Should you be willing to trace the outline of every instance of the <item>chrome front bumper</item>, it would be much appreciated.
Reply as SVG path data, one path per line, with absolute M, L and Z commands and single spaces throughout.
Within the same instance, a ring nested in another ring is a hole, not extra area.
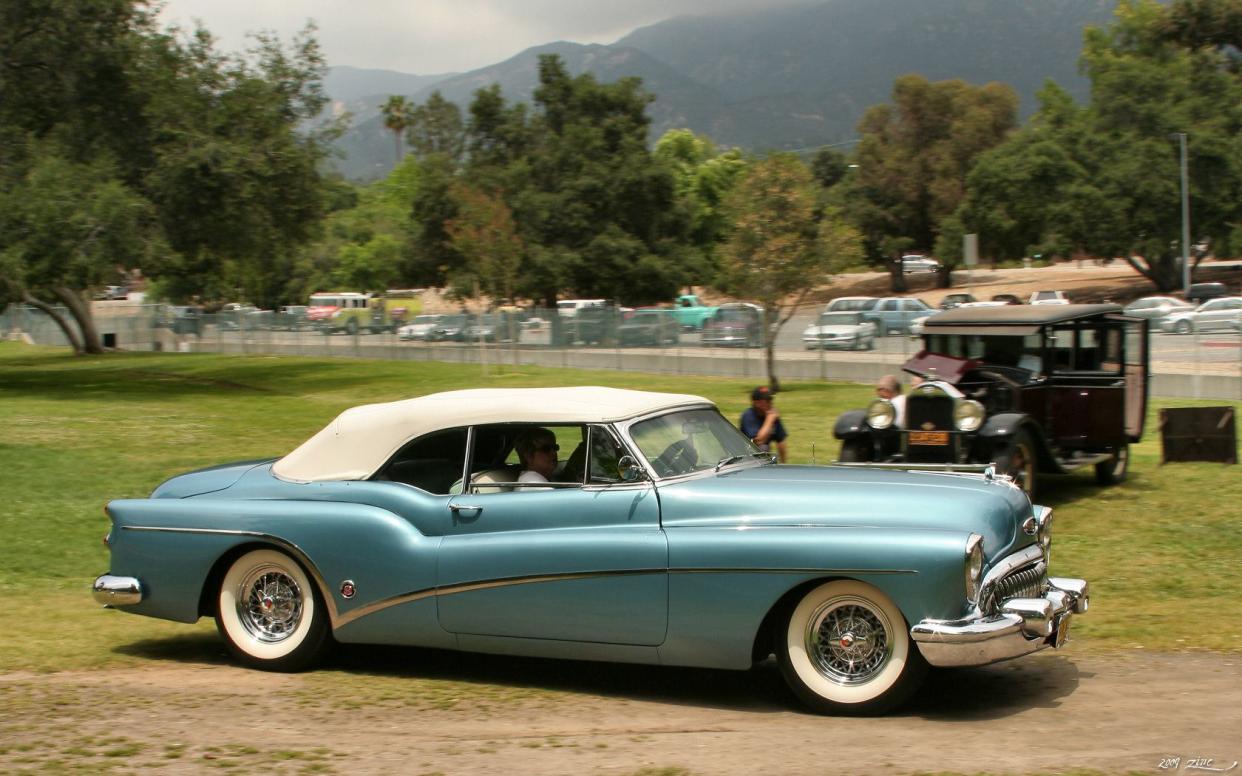
M 138 604 L 143 600 L 144 593 L 141 583 L 137 578 L 105 574 L 98 577 L 93 583 L 92 590 L 94 599 L 99 603 L 107 607 Z
M 1089 602 L 1088 582 L 1078 579 L 1051 577 L 1049 581 L 1050 589 L 1040 598 L 1015 598 L 1004 601 L 998 614 L 985 616 L 977 614 L 958 620 L 924 620 L 911 628 L 911 636 L 930 665 L 941 667 L 978 666 L 1021 656 L 1049 647 L 1059 648 L 1066 642 L 1072 614 L 1087 612 Z

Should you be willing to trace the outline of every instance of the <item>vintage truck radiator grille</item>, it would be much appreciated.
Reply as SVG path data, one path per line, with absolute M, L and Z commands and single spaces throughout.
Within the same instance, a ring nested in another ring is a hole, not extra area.
M 944 395 L 930 396 L 912 394 L 907 397 L 906 404 L 906 428 L 913 430 L 935 430 L 950 431 L 954 430 L 954 415 L 955 401 L 952 397 Z
M 946 395 L 928 395 L 913 393 L 907 397 L 906 406 L 903 452 L 905 460 L 912 463 L 956 463 L 959 458 L 959 439 L 954 424 L 955 399 Z

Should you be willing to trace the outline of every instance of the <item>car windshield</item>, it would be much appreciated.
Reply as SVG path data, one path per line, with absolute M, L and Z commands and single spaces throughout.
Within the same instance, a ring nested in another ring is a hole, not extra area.
M 713 409 L 697 409 L 672 413 L 636 423 L 630 428 L 631 437 L 659 477 L 672 477 L 709 469 L 743 460 L 770 460 L 743 434 Z
M 466 315 L 447 315 L 439 322 L 443 326 L 461 326 L 465 324 L 466 320 Z
M 416 324 L 434 324 L 440 320 L 441 316 L 437 315 L 419 315 L 414 318 L 413 323 Z
M 848 312 L 834 312 L 821 314 L 818 320 L 818 325 L 824 326 L 833 325 L 854 325 L 859 323 L 861 317 L 858 313 Z

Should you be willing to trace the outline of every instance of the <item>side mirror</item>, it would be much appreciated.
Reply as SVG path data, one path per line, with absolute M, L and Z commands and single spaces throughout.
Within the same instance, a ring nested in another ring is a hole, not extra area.
M 643 469 L 631 455 L 624 455 L 618 461 L 617 466 L 623 482 L 636 482 L 647 478 Z

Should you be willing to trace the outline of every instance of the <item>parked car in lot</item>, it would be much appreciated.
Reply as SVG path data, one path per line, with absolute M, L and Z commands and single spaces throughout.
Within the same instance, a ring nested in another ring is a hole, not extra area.
M 397 333 L 399 339 L 407 341 L 414 340 L 424 341 L 430 339 L 432 333 L 446 317 L 442 314 L 426 314 L 416 316 L 411 322 L 400 327 Z
M 128 298 L 128 290 L 127 286 L 121 285 L 109 285 L 104 287 L 94 295 L 94 299 L 102 301 L 124 300 Z
M 673 310 L 657 309 L 646 310 L 640 309 L 634 311 L 622 320 L 618 328 L 618 338 L 621 345 L 664 345 L 675 344 L 679 342 L 682 325 Z
M 463 340 L 469 342 L 497 342 L 506 338 L 506 329 L 502 326 L 501 316 L 497 314 L 485 314 L 477 316 L 472 316 L 470 321 L 463 331 Z
M 673 311 L 675 317 L 682 328 L 688 331 L 699 331 L 705 322 L 715 314 L 717 306 L 704 306 L 696 294 L 684 294 L 677 297 Z
M 937 272 L 941 270 L 941 263 L 937 260 L 933 258 L 919 254 L 909 254 L 902 257 L 902 273 Z
M 975 297 L 969 293 L 952 293 L 946 295 L 941 301 L 938 307 L 942 310 L 952 309 L 963 304 L 977 301 Z
M 214 616 L 221 639 L 237 662 L 262 670 L 289 671 L 311 667 L 333 643 L 380 643 L 514 655 L 745 670 L 775 654 L 782 675 L 800 701 L 820 713 L 873 714 L 893 708 L 914 693 L 929 666 L 981 665 L 1064 645 L 1074 615 L 1089 608 L 1088 582 L 1049 574 L 1052 515 L 1003 478 L 775 464 L 703 397 L 585 387 L 456 391 L 347 410 L 299 447 L 279 459 L 228 464 L 172 477 L 146 498 L 109 502 L 109 570 L 93 583 L 94 600 L 122 611 L 187 623 Z M 532 437 L 550 482 L 519 482 L 516 448 Z
M 469 317 L 465 314 L 444 315 L 427 336 L 427 341 L 440 341 L 461 342 L 465 340 L 465 329 L 469 324 Z
M 704 325 L 701 335 L 701 343 L 705 345 L 718 346 L 760 347 L 765 344 L 763 334 L 763 307 L 749 303 L 728 303 L 720 306 L 714 316 Z
M 1165 319 L 1172 314 L 1193 311 L 1196 307 L 1174 297 L 1164 296 L 1149 296 L 1132 301 L 1123 308 L 1123 312 L 1128 315 L 1148 320 L 1150 328 L 1154 330 L 1160 330 Z
M 1229 295 L 1228 289 L 1224 283 L 1218 282 L 1205 282 L 1191 284 L 1187 290 L 1185 296 L 1186 302 L 1197 305 L 1210 300 L 1227 296 Z
M 1121 482 L 1128 470 L 1130 444 L 1141 440 L 1147 403 L 1148 331 L 1145 320 L 1124 315 L 1117 304 L 1078 305 L 960 308 L 938 314 L 924 321 L 923 349 L 902 366 L 906 372 L 926 379 L 906 394 L 903 407 L 879 398 L 866 408 L 846 412 L 837 419 L 833 434 L 841 441 L 840 459 L 844 462 L 871 462 L 907 467 L 961 467 L 974 471 L 989 463 L 1033 493 L 1037 474 L 1057 474 L 1092 465 L 1099 483 Z
M 1003 302 L 1004 304 L 1015 305 L 1023 304 L 1022 300 L 1014 294 L 1003 293 L 994 295 L 991 297 L 991 301 Z
M 557 309 L 558 315 L 562 318 L 572 318 L 576 316 L 579 311 L 586 309 L 598 309 L 608 307 L 608 301 L 604 299 L 570 299 L 557 301 Z
M 806 349 L 837 349 L 870 350 L 875 348 L 876 326 L 863 318 L 863 314 L 859 312 L 831 312 L 821 314 L 815 323 L 803 331 L 802 340 Z
M 851 312 L 869 310 L 878 301 L 876 297 L 864 296 L 847 296 L 837 298 L 832 300 L 825 305 L 823 312 Z
M 313 327 L 308 318 L 309 305 L 290 305 L 280 307 L 273 317 L 272 327 L 276 329 L 294 331 Z
M 201 336 L 205 328 L 205 315 L 203 310 L 200 306 L 168 305 L 162 305 L 157 308 L 157 312 L 152 322 L 153 328 L 168 328 L 173 334 L 180 335 L 192 334 L 196 336 Z
M 936 310 L 919 299 L 902 297 L 888 297 L 879 299 L 864 312 L 864 319 L 873 323 L 877 328 L 877 332 L 881 337 L 893 334 L 909 334 L 910 326 L 915 320 L 932 315 Z
M 1160 327 L 1162 331 L 1180 334 L 1190 334 L 1203 331 L 1242 331 L 1242 297 L 1225 297 L 1210 300 L 1191 310 L 1184 310 L 1171 313 L 1160 321 Z
M 1028 300 L 1028 304 L 1033 305 L 1064 305 L 1070 303 L 1069 297 L 1065 292 L 1057 290 L 1042 290 L 1033 292 Z

